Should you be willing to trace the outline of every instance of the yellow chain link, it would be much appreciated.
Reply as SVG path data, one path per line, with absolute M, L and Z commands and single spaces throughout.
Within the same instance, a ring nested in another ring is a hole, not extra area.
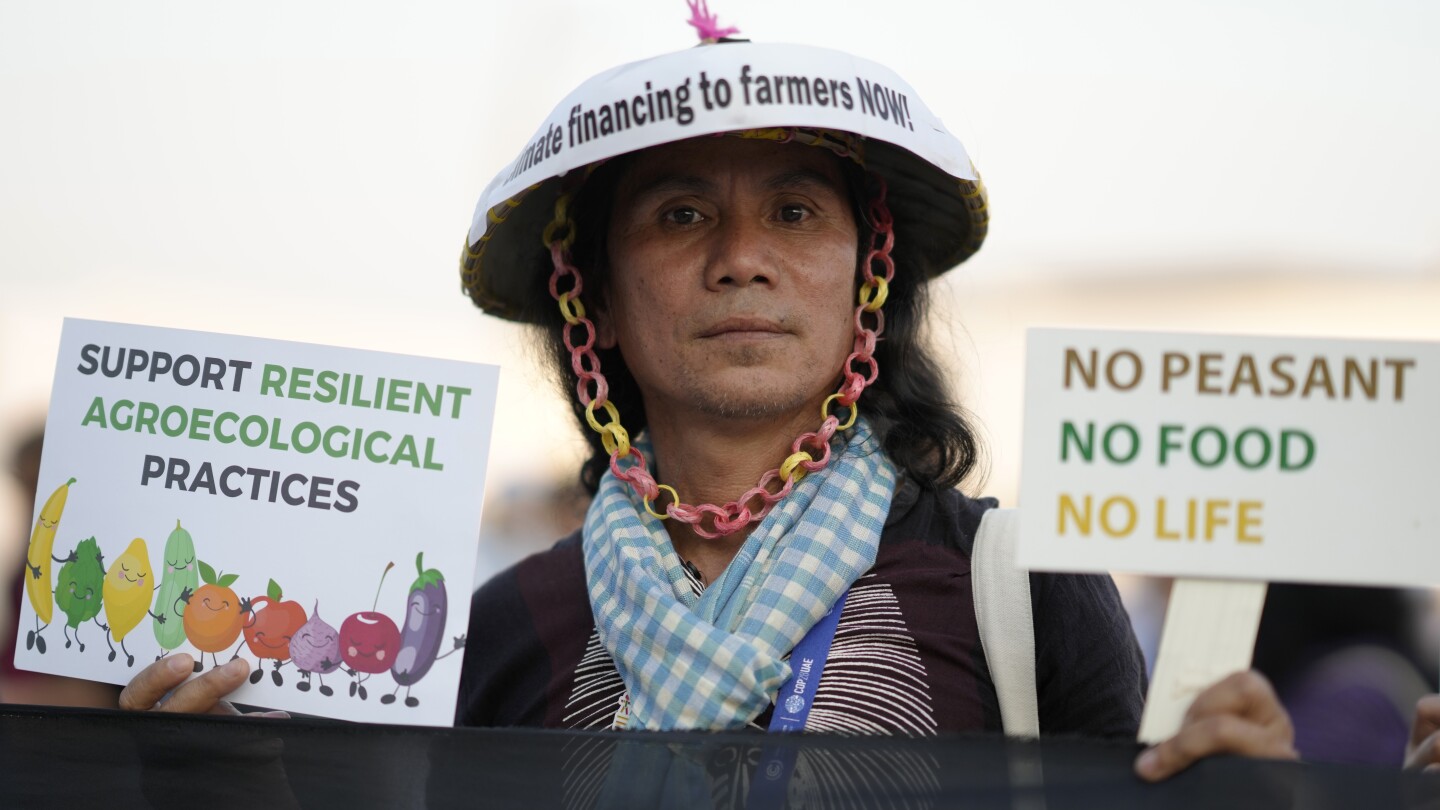
M 850 413 L 847 421 L 837 427 L 837 430 L 848 430 L 853 426 L 856 420 L 858 412 L 858 408 L 855 403 L 849 406 Z M 840 399 L 841 395 L 840 392 L 829 396 L 822 404 L 821 413 L 822 421 L 830 417 L 829 408 L 831 402 Z
M 566 250 L 570 249 L 576 239 L 577 229 L 573 221 L 568 215 L 567 211 L 570 194 L 562 194 L 557 197 L 552 221 L 546 225 L 542 233 L 542 243 L 548 248 L 555 240 L 556 229 L 563 227 L 567 230 L 562 242 L 562 248 Z
M 605 433 L 605 428 L 599 423 L 594 414 L 594 410 L 597 403 L 593 400 L 586 407 L 585 414 L 588 424 L 598 433 Z M 602 406 L 610 418 L 612 423 L 619 424 L 620 418 L 617 410 L 612 402 L 607 399 Z
M 884 277 L 876 276 L 863 283 L 859 290 L 859 302 L 866 312 L 875 312 L 881 309 L 888 296 L 888 283 Z
M 542 241 L 547 247 L 553 243 L 555 238 L 554 235 L 557 228 L 563 226 L 567 227 L 567 232 L 562 242 L 562 248 L 567 250 L 571 248 L 576 238 L 576 232 L 572 222 L 566 221 L 554 220 L 547 225 L 542 233 Z
M 789 456 L 780 466 L 779 473 L 781 479 L 797 483 L 807 474 L 807 470 L 799 467 L 801 462 L 814 461 L 813 457 L 808 452 L 800 451 Z
M 624 458 L 630 456 L 630 444 L 627 430 L 617 421 L 612 421 L 611 423 L 604 425 L 601 434 L 602 445 L 607 453 L 620 458 Z
M 580 325 L 580 320 L 586 317 L 586 312 L 582 302 L 576 297 L 572 297 L 574 291 L 566 291 L 560 295 L 558 300 L 560 309 L 567 324 L 574 326 Z
M 661 520 L 667 519 L 668 515 L 664 513 L 656 512 L 652 505 L 654 499 L 644 498 L 644 507 L 651 515 Z M 668 485 L 657 483 L 657 490 L 669 492 L 673 503 L 680 503 L 678 492 Z

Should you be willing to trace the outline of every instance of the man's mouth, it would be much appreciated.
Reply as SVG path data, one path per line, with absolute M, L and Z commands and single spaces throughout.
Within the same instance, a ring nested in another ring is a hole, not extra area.
M 763 339 L 781 337 L 789 333 L 778 323 L 770 319 L 751 317 L 735 317 L 723 320 L 703 330 L 699 336 L 703 338 L 736 339 Z

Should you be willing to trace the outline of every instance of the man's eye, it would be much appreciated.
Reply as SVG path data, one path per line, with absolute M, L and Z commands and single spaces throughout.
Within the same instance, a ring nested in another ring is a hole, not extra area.
M 698 223 L 704 218 L 696 209 L 689 207 L 680 207 L 668 211 L 665 215 L 666 220 L 671 223 L 679 225 L 688 225 Z
M 804 206 L 797 204 L 789 204 L 781 207 L 778 213 L 781 221 L 794 223 L 802 221 L 806 216 L 808 212 Z

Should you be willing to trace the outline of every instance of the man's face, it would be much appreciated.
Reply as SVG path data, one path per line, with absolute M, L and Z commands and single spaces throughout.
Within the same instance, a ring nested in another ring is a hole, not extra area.
M 836 388 L 843 361 L 852 348 L 857 228 L 837 157 L 826 150 L 802 145 L 724 137 L 692 140 L 650 149 L 633 159 L 616 186 L 608 238 L 611 278 L 604 311 L 597 319 L 600 346 L 619 346 L 642 392 L 651 424 L 665 418 L 796 419 L 809 408 L 817 421 L 819 402 Z

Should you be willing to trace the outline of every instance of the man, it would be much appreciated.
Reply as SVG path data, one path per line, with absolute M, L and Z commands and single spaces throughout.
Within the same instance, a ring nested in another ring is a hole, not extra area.
M 595 494 L 583 531 L 493 579 L 474 599 L 458 720 L 466 724 L 668 729 L 773 728 L 923 735 L 947 731 L 1000 730 L 1007 723 L 974 613 L 979 581 L 970 559 L 986 542 L 981 520 L 994 501 L 969 499 L 954 488 L 975 465 L 976 442 L 919 335 L 925 320 L 925 282 L 978 250 L 989 222 L 984 192 L 962 148 L 892 73 L 861 60 L 805 49 L 725 43 L 604 73 L 565 100 L 520 157 L 485 191 L 462 263 L 467 291 L 488 312 L 538 325 L 550 340 L 559 376 L 593 448 L 581 478 Z M 1038 732 L 1134 737 L 1144 691 L 1143 664 L 1112 583 L 1105 577 L 1036 574 L 1030 577 Z M 1139 760 L 1142 776 L 1158 779 L 1216 751 L 1291 757 L 1288 723 L 1262 679 L 1243 673 L 1202 694 L 1180 735 Z M 204 712 L 244 678 L 241 664 L 213 671 L 175 690 L 163 709 Z M 148 709 L 184 679 L 182 655 L 137 675 L 121 705 Z M 707 109 L 720 106 L 719 81 L 727 76 L 745 103 L 701 121 L 692 88 L 702 88 Z
M 876 346 L 877 378 L 860 396 L 856 428 L 834 433 L 830 464 L 799 479 L 767 518 L 722 532 L 714 513 L 694 523 L 651 517 L 674 503 L 650 505 L 612 472 L 601 479 L 583 534 L 495 579 L 474 600 L 461 722 L 610 728 L 617 718 L 649 728 L 740 727 L 763 717 L 784 677 L 782 660 L 847 588 L 853 593 L 844 606 L 807 729 L 923 734 L 944 730 L 1000 730 L 999 709 L 972 615 L 967 552 L 988 502 L 969 501 L 951 487 L 972 463 L 972 439 L 916 333 L 924 288 L 898 266 L 884 305 L 885 331 Z M 628 430 L 643 426 L 653 448 L 653 473 L 688 503 L 732 502 L 795 451 L 796 437 L 818 427 L 823 403 L 844 386 L 846 359 L 865 337 L 857 337 L 857 262 L 874 239 L 861 220 L 844 160 L 825 147 L 725 135 L 666 144 L 610 162 L 586 180 L 589 192 L 575 201 L 579 232 L 605 236 L 581 247 L 583 299 L 594 314 L 599 367 L 609 380 L 623 375 L 633 382 L 607 386 Z M 1035 577 L 1044 732 L 1133 736 L 1143 698 L 1144 664 L 1108 577 Z M 671 697 L 669 679 L 646 672 L 652 659 L 658 674 L 689 667 L 725 690 L 715 711 Z M 857 561 L 819 572 L 839 582 L 798 580 L 784 556 L 804 543 L 809 557 L 851 553 Z M 786 588 L 815 590 L 798 616 L 770 606 L 766 594 Z M 735 651 L 735 667 L 704 667 L 711 647 Z M 713 594 L 738 578 L 757 580 L 751 593 Z M 919 358 L 899 370 L 886 361 L 910 354 Z M 894 224 L 897 246 L 908 232 L 903 217 Z M 611 457 L 598 441 L 592 468 Z M 635 624 L 656 623 L 635 642 Z M 746 546 L 735 573 L 726 570 Z

